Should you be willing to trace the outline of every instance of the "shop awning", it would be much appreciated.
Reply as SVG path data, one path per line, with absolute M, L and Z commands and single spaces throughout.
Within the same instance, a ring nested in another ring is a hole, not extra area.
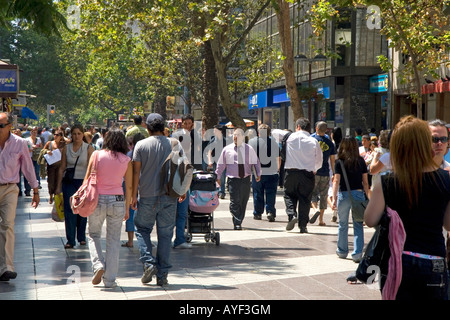
M 254 121 L 246 119 L 243 119 L 247 127 L 255 126 L 254 125 Z M 225 126 L 229 128 L 234 128 L 234 127 L 231 121 L 225 124 Z
M 37 120 L 39 119 L 37 115 L 30 109 L 26 107 L 23 107 L 21 111 L 21 117 L 24 118 L 28 118 L 32 119 Z
M 429 83 L 422 85 L 422 94 L 441 93 L 446 92 L 450 92 L 450 80 L 446 81 L 439 80 L 432 83 Z

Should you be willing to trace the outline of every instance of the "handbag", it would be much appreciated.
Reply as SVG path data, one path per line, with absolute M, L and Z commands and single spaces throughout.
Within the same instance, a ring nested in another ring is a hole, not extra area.
M 362 282 L 371 284 L 378 272 L 380 276 L 386 276 L 388 271 L 388 265 L 390 256 L 389 237 L 389 226 L 390 220 L 385 209 L 379 223 L 375 228 L 376 230 L 368 244 L 365 252 L 356 270 L 356 278 Z
M 94 151 L 90 176 L 84 182 L 77 192 L 70 197 L 70 205 L 72 210 L 74 214 L 78 214 L 83 217 L 87 217 L 91 215 L 95 210 L 97 206 L 98 202 L 98 198 L 97 177 L 97 173 L 98 151 Z
M 354 222 L 363 222 L 364 220 L 364 213 L 369 201 L 369 200 L 366 196 L 364 200 L 358 200 L 353 198 L 350 191 L 350 187 L 347 176 L 345 168 L 343 162 L 339 160 L 342 170 L 347 189 L 351 203 L 352 217 Z
M 66 168 L 64 172 L 64 176 L 63 177 L 62 182 L 66 184 L 70 184 L 73 182 L 74 178 L 75 170 L 79 157 L 79 155 L 76 160 L 75 164 L 73 168 Z

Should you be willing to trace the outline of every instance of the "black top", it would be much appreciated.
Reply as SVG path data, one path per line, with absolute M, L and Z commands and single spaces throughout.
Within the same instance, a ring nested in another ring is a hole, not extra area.
M 367 167 L 363 158 L 359 157 L 358 161 L 359 161 L 357 168 L 349 168 L 345 167 L 346 172 L 350 187 L 350 190 L 356 190 L 363 189 L 362 179 L 362 175 L 368 172 Z M 335 164 L 335 174 L 340 174 L 340 192 L 346 192 L 347 189 L 341 166 L 342 160 L 337 160 Z
M 396 179 L 392 173 L 380 177 L 381 178 L 386 205 L 397 212 L 402 220 L 406 234 L 406 240 L 404 250 L 419 253 L 445 257 L 446 252 L 443 231 L 443 221 L 445 212 L 447 205 L 450 200 L 450 177 L 449 172 L 442 169 L 424 174 L 422 189 L 418 204 L 409 209 L 407 205 L 407 197 L 405 193 L 396 186 Z

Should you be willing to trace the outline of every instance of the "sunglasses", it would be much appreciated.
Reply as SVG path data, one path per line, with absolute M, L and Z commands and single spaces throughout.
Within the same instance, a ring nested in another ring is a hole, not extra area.
M 439 141 L 443 143 L 447 143 L 448 141 L 448 137 L 444 136 L 440 137 L 432 136 L 432 142 L 434 143 L 438 143 Z
M 0 128 L 4 128 L 9 125 L 12 123 L 10 123 L 2 124 L 4 123 L 0 124 Z

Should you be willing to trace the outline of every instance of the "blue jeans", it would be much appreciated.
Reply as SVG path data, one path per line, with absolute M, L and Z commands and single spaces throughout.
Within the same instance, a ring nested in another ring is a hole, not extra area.
M 32 161 L 33 165 L 37 181 L 38 181 L 39 186 L 41 186 L 40 175 L 40 166 L 37 161 L 33 160 Z M 31 187 L 28 181 L 24 175 L 24 182 L 25 192 L 28 193 L 31 191 Z
M 170 261 L 171 243 L 176 217 L 176 203 L 177 199 L 164 195 L 163 196 L 140 198 L 138 202 L 138 207 L 135 213 L 136 236 L 140 254 L 140 261 L 147 267 L 154 264 L 158 270 L 157 277 L 161 277 L 165 275 L 171 267 Z M 155 257 L 152 253 L 151 233 L 156 222 L 157 230 L 157 252 Z
M 338 203 L 337 207 L 339 222 L 338 232 L 337 249 L 336 254 L 341 258 L 345 258 L 348 254 L 348 237 L 349 217 L 351 209 L 351 202 L 347 191 L 338 193 Z M 354 239 L 354 249 L 352 253 L 352 258 L 357 259 L 361 258 L 364 245 L 364 240 L 363 223 L 353 221 Z M 351 193 L 352 197 L 356 200 L 364 200 L 365 198 L 364 192 L 360 190 L 352 190 Z
M 402 279 L 396 296 L 396 300 L 448 300 L 448 272 L 444 258 L 437 260 L 431 260 L 404 254 L 402 256 Z M 384 287 L 385 279 L 382 278 L 381 287 Z
M 253 215 L 260 215 L 264 213 L 264 208 L 266 211 L 266 213 L 271 213 L 276 217 L 276 210 L 275 206 L 277 189 L 278 185 L 278 174 L 273 175 L 261 175 L 261 179 L 258 183 L 253 177 L 252 180 L 252 185 L 254 204 L 254 208 Z
M 62 183 L 62 188 L 64 204 L 64 210 L 65 224 L 67 243 L 73 246 L 75 245 L 75 238 L 77 238 L 78 242 L 86 241 L 86 232 L 87 218 L 81 216 L 73 213 L 70 204 L 70 198 L 81 186 L 83 182 L 83 179 L 74 179 L 72 183 L 68 184 Z
M 99 195 L 98 205 L 93 214 L 88 217 L 89 231 L 88 237 L 90 254 L 92 266 L 94 272 L 101 268 L 105 270 L 103 278 L 105 285 L 110 286 L 115 282 L 118 273 L 119 265 L 119 258 L 120 240 L 122 224 L 125 213 L 125 202 L 122 195 L 120 198 L 115 195 Z M 104 256 L 101 244 L 101 237 L 102 229 L 106 219 L 106 251 Z
M 177 201 L 176 225 L 176 231 L 175 235 L 174 246 L 176 246 L 186 242 L 185 235 L 186 221 L 188 214 L 189 197 L 189 192 L 188 190 L 186 197 L 186 199 L 182 202 L 181 203 Z

